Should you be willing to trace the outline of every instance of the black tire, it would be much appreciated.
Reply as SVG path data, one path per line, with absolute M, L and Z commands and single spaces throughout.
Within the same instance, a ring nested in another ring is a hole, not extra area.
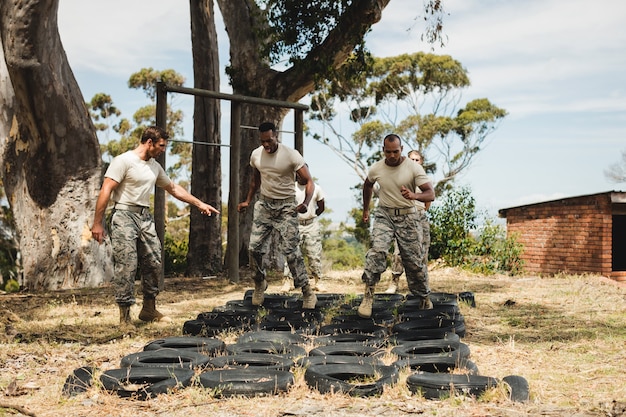
M 134 367 L 153 367 L 174 369 L 176 368 L 191 369 L 200 368 L 206 366 L 210 357 L 191 350 L 180 350 L 168 348 L 164 348 L 158 350 L 144 351 L 127 355 L 121 359 L 121 367 L 125 368 Z
M 272 395 L 288 391 L 289 387 L 294 384 L 294 377 L 292 372 L 267 369 L 255 368 L 247 368 L 243 369 L 233 369 L 208 371 L 199 375 L 199 383 L 203 387 L 215 390 L 215 396 L 222 397 L 237 396 L 235 395 L 245 396 Z
M 458 293 L 458 301 L 466 304 L 473 308 L 477 307 L 476 306 L 475 297 L 473 292 L 465 291 L 467 292 L 462 292 Z
M 470 356 L 470 350 L 468 345 L 461 343 L 455 346 L 442 339 L 436 340 L 426 340 L 411 342 L 396 346 L 392 348 L 391 353 L 395 354 L 401 359 L 406 358 L 439 359 L 448 357 L 458 361 L 466 359 Z
M 400 322 L 401 321 L 417 320 L 426 319 L 437 319 L 458 320 L 463 318 L 462 314 L 459 312 L 442 311 L 441 309 L 431 309 L 429 310 L 405 310 L 397 315 Z
M 205 322 L 207 326 L 212 327 L 243 327 L 241 328 L 249 327 L 257 321 L 257 311 L 215 311 L 213 312 L 203 312 L 197 315 L 197 319 Z
M 322 311 L 313 309 L 309 310 L 295 309 L 287 309 L 279 308 L 269 310 L 269 313 L 265 317 L 266 320 L 271 321 L 288 321 L 290 320 L 307 322 L 314 323 L 319 323 L 323 321 L 324 317 Z
M 435 314 L 448 315 L 453 316 L 461 314 L 461 310 L 457 304 L 445 305 L 433 305 L 433 309 L 425 310 L 419 309 L 419 303 L 421 303 L 421 299 L 412 299 L 414 300 L 409 300 L 404 303 L 397 308 L 399 316 L 405 315 L 409 313 L 413 313 L 417 314 L 421 312 L 425 314 Z
M 477 396 L 483 393 L 486 389 L 497 386 L 499 381 L 495 378 L 477 375 L 466 375 L 439 373 L 416 373 L 408 376 L 406 381 L 408 389 L 413 393 L 421 394 L 425 399 L 437 399 L 449 397 L 452 394 L 460 394 L 473 396 Z
M 383 338 L 387 336 L 387 330 L 384 326 L 377 325 L 372 322 L 362 321 L 344 321 L 346 322 L 330 324 L 320 327 L 319 332 L 320 335 L 329 335 L 347 333 L 354 333 L 367 334 L 376 337 Z
M 284 356 L 280 355 L 253 353 L 244 353 L 241 354 L 221 356 L 209 359 L 208 367 L 215 369 L 227 369 L 250 368 L 260 368 L 278 370 L 289 370 L 295 365 L 293 360 Z
M 377 347 L 365 345 L 357 342 L 353 343 L 345 342 L 347 343 L 341 343 L 317 347 L 309 351 L 309 356 L 328 356 L 332 355 L 355 356 L 375 356 L 384 354 L 385 351 Z
M 247 331 L 251 329 L 251 323 L 241 323 L 225 325 L 221 325 L 205 321 L 201 319 L 195 319 L 193 320 L 189 320 L 184 322 L 182 331 L 183 335 L 206 337 L 214 337 L 222 333 L 238 331 L 240 330 Z
M 105 390 L 116 393 L 119 397 L 132 397 L 141 400 L 145 400 L 170 391 L 174 389 L 186 387 L 190 385 L 195 374 L 194 370 L 182 369 L 139 367 L 133 367 L 131 368 L 115 369 L 106 371 L 100 376 L 100 380 Z
M 442 339 L 446 339 L 455 338 L 452 340 L 459 339 L 460 341 L 460 336 L 451 330 L 441 329 L 422 329 L 424 330 L 414 331 L 399 332 L 392 335 L 389 339 L 393 344 L 402 344 L 407 342 L 423 340 Z
M 242 300 L 231 300 L 226 302 L 223 306 L 220 306 L 213 308 L 212 312 L 235 312 L 246 313 L 250 314 L 258 312 L 258 307 L 247 304 Z
M 296 365 L 306 368 L 312 365 L 349 364 L 362 364 L 376 366 L 384 366 L 384 364 L 380 358 L 375 356 L 357 356 L 335 355 L 330 355 L 326 356 L 309 356 L 301 358 L 296 361 Z
M 298 303 L 298 295 L 275 294 L 271 293 L 266 293 L 264 297 L 263 305 L 266 309 L 279 308 L 293 308 L 297 307 Z M 255 290 L 247 290 L 244 295 L 244 299 L 243 300 L 245 305 L 252 305 L 252 295 Z
M 268 342 L 284 344 L 302 344 L 306 342 L 306 338 L 301 334 L 282 331 L 274 331 L 261 330 L 257 331 L 246 332 L 237 338 L 237 343 L 260 342 Z
M 452 293 L 434 292 L 429 293 L 429 297 L 434 306 L 443 305 L 458 305 L 457 295 Z M 421 302 L 421 297 L 410 294 L 406 298 L 405 304 L 413 304 Z
M 308 356 L 305 348 L 301 346 L 293 344 L 286 344 L 270 342 L 248 342 L 246 343 L 237 343 L 226 346 L 226 351 L 230 354 L 252 353 L 267 354 L 282 355 L 291 359 L 301 357 Z
M 316 323 L 312 323 L 303 321 L 269 321 L 263 320 L 259 325 L 259 329 L 264 331 L 287 332 L 295 332 L 301 334 L 306 334 L 308 335 L 316 333 L 318 329 L 318 325 Z
M 477 365 L 472 361 L 466 358 L 462 358 L 442 357 L 438 358 L 428 357 L 408 357 L 406 358 L 400 359 L 392 364 L 400 369 L 408 368 L 412 371 L 426 372 L 431 373 L 451 373 L 456 370 L 460 370 L 467 374 L 478 375 L 479 371 Z
M 530 390 L 528 381 L 523 377 L 515 375 L 509 375 L 502 378 L 502 382 L 508 386 L 509 390 L 509 397 L 512 401 L 517 402 L 528 402 L 530 399 Z
M 225 348 L 225 344 L 222 340 L 215 338 L 211 338 L 188 336 L 183 336 L 181 337 L 171 337 L 155 340 L 149 343 L 144 346 L 144 351 L 159 350 L 157 349 L 169 348 L 181 350 L 191 350 L 209 356 L 215 356 L 215 355 L 223 352 Z
M 461 337 L 464 337 L 466 332 L 465 322 L 463 318 L 460 318 L 456 320 L 440 319 L 425 319 L 411 320 L 398 323 L 393 326 L 392 331 L 396 333 L 419 332 L 425 330 L 439 329 L 448 332 L 453 332 L 457 334 Z
M 67 378 L 62 389 L 62 395 L 69 397 L 85 392 L 92 386 L 93 375 L 99 368 L 86 366 L 75 369 Z
M 375 337 L 371 335 L 356 333 L 345 333 L 341 334 L 323 336 L 319 336 L 313 339 L 313 343 L 318 346 L 321 346 L 344 343 L 360 343 L 365 345 L 377 347 L 379 348 L 387 344 L 387 340 L 385 338 Z
M 378 395 L 382 394 L 385 385 L 392 385 L 397 382 L 399 373 L 397 368 L 392 366 L 376 366 L 360 364 L 332 364 L 328 365 L 310 365 L 305 372 L 305 380 L 308 386 L 317 390 L 321 393 L 344 393 L 353 396 L 364 397 Z M 361 384 L 347 381 L 353 381 L 359 378 L 369 379 L 378 378 L 375 382 Z

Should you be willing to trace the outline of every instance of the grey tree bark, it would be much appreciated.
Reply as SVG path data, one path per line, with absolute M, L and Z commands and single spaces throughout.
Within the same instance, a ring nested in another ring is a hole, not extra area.
M 112 264 L 109 245 L 100 245 L 91 238 L 90 225 L 101 178 L 99 145 L 82 96 L 67 60 L 58 32 L 57 20 L 58 0 L 5 0 L 0 3 L 0 41 L 4 55 L 4 65 L 0 66 L 0 77 L 3 93 L 0 97 L 0 120 L 2 177 L 7 197 L 14 215 L 23 261 L 23 276 L 21 284 L 30 289 L 35 290 L 98 286 L 112 277 Z
M 221 184 L 221 150 L 219 146 L 221 139 L 220 121 L 221 117 L 221 108 L 219 100 L 202 97 L 195 97 L 194 110 L 194 142 L 202 142 L 216 145 L 194 145 L 192 159 L 191 194 L 221 210 L 222 195 Z M 214 17 L 214 0 L 190 0 L 191 29 L 194 76 L 194 87 L 206 90 L 219 91 L 220 75 L 217 35 Z M 222 271 L 223 265 L 223 254 L 221 234 L 222 228 L 220 216 L 206 217 L 196 210 L 191 210 L 189 238 L 189 248 L 187 256 L 187 275 L 197 276 L 211 274 Z

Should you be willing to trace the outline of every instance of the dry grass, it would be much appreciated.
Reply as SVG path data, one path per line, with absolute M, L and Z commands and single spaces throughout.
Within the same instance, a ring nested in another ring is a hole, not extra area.
M 626 289 L 598 276 L 517 277 L 472 275 L 452 269 L 431 270 L 432 291 L 447 292 L 473 291 L 477 307 L 461 306 L 468 327 L 464 341 L 471 348 L 471 359 L 477 364 L 481 374 L 499 378 L 513 374 L 524 376 L 531 386 L 531 401 L 526 404 L 510 402 L 503 390 L 494 389 L 479 398 L 454 397 L 438 401 L 426 400 L 410 393 L 403 382 L 409 373 L 402 373 L 400 383 L 377 398 L 354 398 L 340 394 L 322 395 L 306 387 L 301 370 L 295 369 L 296 384 L 287 394 L 253 399 L 240 398 L 218 399 L 202 388 L 189 388 L 147 401 L 121 399 L 102 390 L 97 384 L 85 393 L 69 398 L 62 396 L 61 391 L 66 378 L 75 368 L 88 365 L 104 370 L 118 367 L 122 356 L 142 350 L 144 345 L 156 338 L 181 335 L 183 322 L 230 300 L 240 299 L 252 283 L 248 278 L 236 286 L 223 279 L 203 280 L 197 278 L 169 279 L 166 284 L 166 290 L 159 298 L 160 308 L 174 319 L 172 324 L 139 324 L 133 335 L 123 334 L 116 328 L 118 314 L 109 288 L 61 292 L 43 295 L 0 295 L 0 319 L 3 331 L 0 337 L 0 387 L 4 395 L 0 402 L 0 415 L 73 416 L 276 416 L 344 417 L 351 416 L 509 416 L 532 415 L 557 416 L 623 416 L 626 403 L 626 313 Z M 329 292 L 355 294 L 361 292 L 360 271 L 334 272 L 328 274 L 326 285 Z M 270 291 L 279 289 L 279 278 L 270 283 Z M 233 342 L 237 334 L 223 336 L 226 343 Z M 395 358 L 388 353 L 382 358 L 389 363 Z M 379 289 L 384 290 L 385 278 Z

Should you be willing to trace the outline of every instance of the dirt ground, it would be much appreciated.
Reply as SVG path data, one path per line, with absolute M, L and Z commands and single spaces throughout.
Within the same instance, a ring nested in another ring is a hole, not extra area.
M 532 415 L 555 416 L 626 416 L 626 313 L 626 288 L 599 276 L 516 277 L 472 275 L 450 268 L 432 268 L 431 273 L 431 290 L 441 292 L 474 292 L 476 308 L 461 304 L 468 332 L 462 341 L 470 347 L 472 361 L 477 364 L 480 374 L 500 378 L 509 375 L 521 375 L 529 381 L 531 396 L 529 403 L 513 403 L 502 389 L 491 390 L 479 398 L 455 396 L 442 400 L 427 400 L 410 392 L 404 383 L 408 373 L 401 374 L 400 382 L 378 397 L 356 398 L 341 394 L 323 395 L 307 387 L 301 370 L 295 370 L 296 383 L 286 394 L 256 398 L 216 398 L 202 388 L 191 387 L 146 401 L 123 399 L 104 391 L 97 383 L 85 393 L 70 397 L 62 396 L 63 383 L 72 370 L 82 366 L 95 366 L 101 371 L 118 367 L 122 356 L 142 350 L 147 343 L 158 338 L 182 335 L 182 323 L 231 300 L 240 300 L 252 284 L 244 271 L 240 284 L 231 284 L 224 278 L 167 278 L 164 292 L 158 298 L 159 309 L 173 319 L 172 323 L 141 323 L 135 319 L 140 306 L 133 307 L 132 312 L 137 328 L 131 332 L 121 332 L 117 326 L 118 314 L 110 287 L 34 294 L 0 294 L 0 415 L 65 416 L 307 416 L 311 417 L 392 416 L 513 416 Z M 325 280 L 326 291 L 343 294 L 361 294 L 360 271 L 330 271 Z M 281 276 L 270 279 L 269 292 L 276 292 L 281 284 Z M 227 343 L 234 343 L 237 333 L 219 336 Z M 385 275 L 378 291 L 384 291 L 389 278 Z M 383 359 L 390 364 L 396 357 L 388 353 Z M 405 283 L 401 291 L 408 292 Z

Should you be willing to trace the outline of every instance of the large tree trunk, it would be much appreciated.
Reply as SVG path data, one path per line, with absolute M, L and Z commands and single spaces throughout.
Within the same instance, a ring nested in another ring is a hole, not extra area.
M 99 285 L 112 276 L 112 264 L 109 245 L 100 245 L 91 239 L 90 226 L 101 177 L 99 145 L 82 96 L 69 65 L 58 34 L 57 23 L 58 0 L 3 0 L 0 4 L 0 35 L 6 63 L 0 75 L 5 90 L 4 81 L 10 81 L 15 97 L 2 95 L 0 99 L 3 121 L 0 154 L 5 191 L 14 215 L 23 261 L 24 285 L 33 290 L 67 288 Z M 14 118 L 6 117 L 13 110 Z
M 204 142 L 216 145 L 193 145 L 191 191 L 193 195 L 221 210 L 222 193 L 221 188 L 221 151 L 220 120 L 221 116 L 219 100 L 195 96 L 193 142 Z M 194 87 L 206 90 L 219 91 L 220 77 L 217 36 L 215 25 L 213 0 L 190 0 L 190 6 L 192 41 L 194 76 Z M 189 238 L 189 248 L 187 258 L 187 275 L 204 275 L 222 271 L 223 257 L 220 216 L 206 217 L 196 210 L 191 210 Z

